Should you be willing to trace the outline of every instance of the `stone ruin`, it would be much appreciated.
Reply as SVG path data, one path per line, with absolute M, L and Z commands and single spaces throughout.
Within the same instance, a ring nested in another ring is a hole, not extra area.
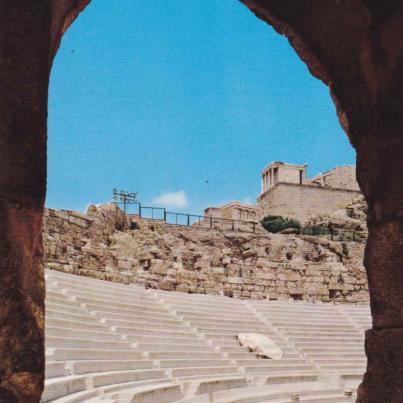
M 403 315 L 403 287 L 401 274 L 403 227 L 402 217 L 403 187 L 400 174 L 403 170 L 403 103 L 402 92 L 403 62 L 403 3 L 398 0 L 313 1 L 309 0 L 241 0 L 256 16 L 271 25 L 280 34 L 285 35 L 296 52 L 306 64 L 312 74 L 328 86 L 341 124 L 357 153 L 357 179 L 368 206 L 368 235 L 364 263 L 369 281 L 372 321 L 372 329 L 367 330 L 365 338 L 368 366 L 357 396 L 358 403 L 400 402 L 403 394 Z M 47 99 L 49 78 L 52 62 L 64 33 L 91 0 L 20 1 L 4 1 L 0 3 L 0 36 L 2 96 L 0 102 L 0 157 L 0 225 L 2 229 L 0 240 L 0 287 L 3 291 L 0 312 L 2 321 L 0 375 L 0 398 L 5 401 L 39 401 L 43 389 L 45 354 L 44 341 L 45 288 L 42 243 L 42 223 L 46 190 Z
M 270 234 L 263 230 L 252 233 L 178 226 L 156 221 L 136 218 L 138 225 L 134 230 L 130 230 L 129 219 L 114 204 L 88 207 L 87 215 L 71 211 L 46 209 L 44 220 L 44 249 L 47 267 L 64 272 L 129 284 L 137 284 L 149 288 L 213 295 L 223 295 L 239 298 L 278 300 L 294 300 L 352 302 L 368 302 L 368 286 L 362 261 L 365 243 L 361 242 L 341 242 L 318 236 L 287 234 Z
M 239 201 L 232 201 L 216 207 L 212 206 L 207 207 L 204 211 L 204 217 L 210 217 L 228 220 L 236 220 L 258 222 L 257 206 L 250 204 L 246 203 L 242 203 Z
M 335 210 L 344 208 L 361 194 L 355 175 L 355 167 L 350 165 L 338 166 L 323 174 L 319 174 L 312 178 L 308 178 L 306 174 L 307 164 L 301 165 L 288 164 L 281 162 L 272 162 L 262 172 L 262 192 L 257 199 L 258 215 L 262 218 L 268 215 L 277 215 L 296 219 L 305 225 L 314 216 L 332 213 Z
M 261 173 L 261 192 L 257 199 L 257 205 L 247 204 L 233 201 L 220 206 L 206 208 L 204 212 L 205 217 L 210 217 L 221 219 L 231 219 L 257 222 L 267 215 L 277 215 L 298 220 L 303 224 L 307 224 L 313 216 L 329 214 L 338 209 L 343 209 L 361 194 L 355 175 L 355 166 L 350 165 L 338 166 L 324 173 L 319 174 L 312 178 L 307 178 L 307 164 L 290 164 L 277 161 L 269 164 Z
M 361 263 L 364 244 L 357 242 L 333 242 L 325 237 L 287 234 L 250 233 L 173 225 L 123 214 L 115 204 L 88 206 L 86 214 L 65 210 L 45 209 L 43 239 L 47 270 L 46 377 L 43 402 L 67 403 L 80 402 L 134 402 L 165 401 L 184 403 L 227 403 L 261 400 L 280 403 L 296 396 L 353 402 L 364 369 L 363 330 L 369 321 L 368 290 L 365 271 Z M 362 200 L 358 200 L 345 211 L 358 211 Z

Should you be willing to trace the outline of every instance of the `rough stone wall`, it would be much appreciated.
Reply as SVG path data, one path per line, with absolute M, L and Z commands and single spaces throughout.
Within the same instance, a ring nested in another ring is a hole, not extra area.
M 123 229 L 127 226 L 122 215 L 116 218 L 117 211 L 112 206 L 92 207 L 87 215 L 68 211 L 46 210 L 44 222 L 44 245 L 47 267 L 66 272 L 119 282 L 140 284 L 146 287 L 197 293 L 220 294 L 238 298 L 273 299 L 286 299 L 290 298 L 321 301 L 368 302 L 368 290 L 365 272 L 362 263 L 364 245 L 360 243 L 348 243 L 332 242 L 324 238 L 305 236 L 270 234 L 253 234 L 238 232 L 224 232 L 186 227 L 180 227 L 144 220 L 139 222 L 141 228 L 134 230 Z
M 100 267 L 100 271 L 105 266 L 113 265 L 108 248 L 111 236 L 117 231 L 127 229 L 127 222 L 122 212 L 113 205 L 107 205 L 98 207 L 90 206 L 85 214 L 73 211 L 63 210 L 45 209 L 43 221 L 44 254 L 47 267 L 55 268 L 74 273 L 81 269 L 90 268 L 96 268 Z
M 360 191 L 358 183 L 356 179 L 356 170 L 355 166 L 351 165 L 345 165 L 343 166 L 338 166 L 324 173 L 319 174 L 311 179 L 312 184 L 317 184 L 321 186 L 326 186 L 341 189 L 346 189 Z
M 316 187 L 308 185 L 297 185 L 285 183 L 279 183 L 268 191 L 258 197 L 259 216 L 263 217 L 267 215 L 279 215 L 297 219 L 302 223 L 306 223 L 313 216 L 319 213 L 323 214 L 330 213 L 338 209 L 343 208 L 359 196 L 360 192 L 356 191 Z

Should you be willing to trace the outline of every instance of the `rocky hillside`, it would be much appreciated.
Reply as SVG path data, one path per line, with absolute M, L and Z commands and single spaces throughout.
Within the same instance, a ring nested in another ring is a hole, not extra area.
M 367 227 L 366 223 L 367 215 L 367 205 L 363 196 L 360 196 L 346 207 L 335 211 L 329 214 L 318 215 L 311 218 L 308 223 L 309 226 L 315 225 L 330 228 L 347 230 L 362 231 L 367 232 Z
M 325 238 L 291 234 L 283 234 L 228 232 L 188 227 L 178 227 L 162 223 L 144 220 L 138 221 L 138 229 L 129 230 L 130 224 L 121 212 L 112 205 L 104 206 L 91 206 L 85 215 L 69 211 L 47 210 L 44 221 L 44 243 L 47 268 L 118 282 L 141 284 L 148 287 L 196 293 L 220 294 L 238 298 L 275 299 L 302 299 L 307 300 L 364 302 L 368 300 L 366 276 L 362 264 L 364 244 L 357 242 L 333 242 Z

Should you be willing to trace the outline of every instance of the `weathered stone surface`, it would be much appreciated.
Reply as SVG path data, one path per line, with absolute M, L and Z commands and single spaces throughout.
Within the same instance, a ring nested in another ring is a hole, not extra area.
M 0 7 L 0 156 L 0 329 L 0 402 L 39 402 L 43 387 L 44 371 L 44 283 L 43 279 L 41 226 L 46 183 L 46 129 L 48 80 L 51 63 L 62 33 L 73 20 L 79 10 L 87 1 L 59 0 L 51 1 L 14 1 L 0 0 Z M 54 25 L 55 19 L 56 13 L 58 22 Z
M 91 207 L 91 217 L 67 211 L 46 210 L 44 221 L 44 242 L 47 267 L 67 272 L 119 282 L 140 284 L 147 287 L 203 293 L 228 295 L 236 298 L 299 299 L 328 301 L 332 299 L 342 302 L 352 300 L 366 302 L 368 298 L 364 269 L 362 263 L 364 244 L 350 242 L 341 247 L 336 243 L 324 238 L 308 236 L 269 234 L 264 231 L 253 234 L 237 232 L 204 231 L 194 227 L 179 227 L 143 220 L 139 222 L 139 230 L 123 230 L 129 227 L 121 212 L 112 205 Z M 70 216 L 87 223 L 86 227 L 77 226 Z M 222 266 L 215 266 L 223 262 L 227 263 Z M 342 291 L 337 294 L 331 291 Z
M 345 208 L 336 210 L 328 214 L 322 214 L 311 217 L 308 222 L 308 225 L 313 226 L 320 226 L 335 229 L 350 230 L 367 232 L 367 204 L 362 195 L 346 206 Z
M 44 313 L 44 286 L 41 259 L 42 246 L 41 237 L 41 218 L 45 189 L 45 150 L 46 114 L 49 38 L 44 29 L 49 18 L 49 6 L 44 2 L 11 2 L 1 1 L 0 6 L 0 81 L 1 85 L 0 110 L 0 298 L 0 401 L 9 402 L 39 401 L 43 385 L 44 357 L 43 339 Z
M 278 32 L 287 36 L 291 44 L 313 74 L 328 85 L 335 103 L 340 122 L 357 152 L 357 180 L 368 204 L 368 226 L 369 232 L 365 260 L 370 289 L 373 324 L 377 329 L 394 327 L 403 329 L 403 280 L 401 263 L 403 259 L 403 185 L 400 174 L 403 170 L 403 65 L 402 61 L 403 47 L 403 3 L 398 0 L 385 1 L 379 0 L 326 1 L 314 0 L 305 1 L 283 0 L 241 0 L 259 17 L 271 24 Z M 358 401 L 376 403 L 385 400 L 386 387 L 379 383 L 376 393 L 366 377 Z M 376 369 L 390 374 L 390 383 L 397 386 L 401 381 L 396 362 L 394 371 L 385 366 Z M 383 363 L 369 360 L 368 372 L 375 371 L 375 366 Z M 382 339 L 383 343 L 389 343 L 389 339 Z M 371 357 L 370 346 L 366 352 Z
M 17 402 L 38 401 L 42 391 L 44 374 L 44 349 L 43 345 L 44 333 L 44 285 L 41 253 L 42 247 L 40 232 L 41 228 L 41 205 L 39 200 L 36 205 L 32 202 L 23 203 L 0 198 L 0 229 L 8 231 L 7 236 L 0 238 L 0 297 L 2 302 L 0 306 L 0 402 Z
M 283 355 L 281 348 L 276 345 L 268 336 L 256 333 L 241 333 L 238 335 L 238 339 L 241 345 L 247 347 L 258 356 L 271 359 L 278 360 L 282 359 Z
M 367 330 L 365 344 L 368 360 L 367 371 L 364 378 L 364 382 L 360 387 L 358 391 L 358 401 L 363 402 L 374 402 L 374 395 L 379 402 L 398 403 L 402 402 L 403 392 L 403 346 L 402 342 L 403 334 L 403 329 L 397 328 L 398 329 Z

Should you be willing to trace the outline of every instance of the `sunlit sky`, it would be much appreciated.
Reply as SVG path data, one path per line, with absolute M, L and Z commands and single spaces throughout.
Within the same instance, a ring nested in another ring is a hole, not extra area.
M 340 126 L 327 87 L 312 76 L 286 40 L 236 0 L 93 0 L 65 35 L 52 69 L 49 100 L 48 192 L 46 205 L 50 207 L 83 210 L 90 203 L 104 203 L 110 201 L 113 187 L 136 192 L 143 205 L 160 205 L 174 211 L 201 213 L 205 207 L 233 200 L 254 202 L 260 191 L 260 171 L 272 160 L 309 164 L 308 172 L 310 176 L 340 164 L 355 164 L 355 153 Z

